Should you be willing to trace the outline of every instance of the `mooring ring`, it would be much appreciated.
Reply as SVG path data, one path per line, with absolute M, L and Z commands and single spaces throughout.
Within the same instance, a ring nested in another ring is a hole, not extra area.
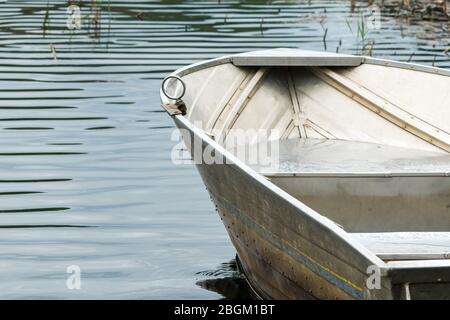
M 177 100 L 181 99 L 184 95 L 186 90 L 186 86 L 184 82 L 180 77 L 173 75 L 172 75 L 165 78 L 162 83 L 162 91 L 164 95 L 168 98 L 172 100 Z M 166 82 L 170 79 L 175 79 L 179 81 L 182 85 L 182 90 L 181 95 L 177 97 L 173 97 L 169 95 L 166 91 L 165 86 Z

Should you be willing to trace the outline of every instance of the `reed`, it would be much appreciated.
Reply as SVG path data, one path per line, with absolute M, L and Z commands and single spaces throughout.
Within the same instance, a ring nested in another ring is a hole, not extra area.
M 447 47 L 449 48 L 445 49 L 443 53 L 448 57 L 450 58 L 450 47 Z
M 111 0 L 92 0 L 88 1 L 78 0 L 69 0 L 64 4 L 54 4 L 51 6 L 49 0 L 47 0 L 44 16 L 42 23 L 42 35 L 44 39 L 49 33 L 51 29 L 51 14 L 52 10 L 64 9 L 71 5 L 76 5 L 80 7 L 83 12 L 89 12 L 81 15 L 82 28 L 86 30 L 89 36 L 96 39 L 100 39 L 102 35 L 102 13 L 106 10 L 108 18 L 108 36 L 111 30 L 112 13 L 111 8 Z
M 264 35 L 264 31 L 263 27 L 264 21 L 264 17 L 262 17 L 260 21 L 260 29 L 261 35 Z
M 359 46 L 360 44 L 361 48 L 361 54 L 369 55 L 371 56 L 373 51 L 374 43 L 375 45 L 374 41 L 371 41 L 367 39 L 368 33 L 369 35 L 370 30 L 367 26 L 365 17 L 361 13 L 359 16 L 357 27 L 357 41 Z
M 47 0 L 46 9 L 42 26 L 43 38 L 45 38 L 48 30 L 49 28 L 50 21 L 50 17 L 49 12 L 50 12 L 49 5 L 49 0 Z
M 324 47 L 324 50 L 327 51 L 327 44 L 326 39 L 328 32 L 328 28 L 325 28 L 323 37 L 322 39 Z

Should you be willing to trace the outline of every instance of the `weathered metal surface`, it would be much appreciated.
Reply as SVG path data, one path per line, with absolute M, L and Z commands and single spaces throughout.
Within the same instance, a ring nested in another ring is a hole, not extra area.
M 411 300 L 450 300 L 450 282 L 432 282 L 430 283 L 413 283 L 409 284 L 409 295 Z M 393 293 L 394 299 L 403 300 L 407 300 L 404 288 L 404 284 L 397 284 L 393 286 Z
M 384 289 L 371 291 L 364 287 L 367 277 L 366 270 L 369 265 L 379 264 L 382 269 L 383 263 L 356 243 L 349 243 L 344 232 L 336 225 L 320 216 L 314 218 L 309 215 L 316 215 L 305 207 L 305 212 L 288 200 L 289 196 L 275 187 L 268 188 L 269 182 L 264 179 L 259 180 L 242 169 L 240 165 L 201 164 L 197 167 L 209 192 L 214 200 L 246 270 L 263 270 L 270 266 L 270 274 L 258 274 L 251 280 L 268 290 L 271 298 L 302 298 L 292 286 L 292 281 L 310 295 L 322 299 L 358 299 L 380 297 L 389 297 L 388 283 L 384 283 Z M 175 118 L 178 127 L 192 131 L 184 118 Z M 275 274 L 280 279 L 272 289 Z M 211 144 L 216 144 L 208 138 L 204 137 Z M 219 147 L 214 152 L 221 152 Z M 202 139 L 197 134 L 196 139 Z M 254 255 L 259 257 L 256 261 Z M 207 143 L 203 143 L 204 149 Z
M 359 66 L 363 61 L 362 57 L 324 52 L 320 52 L 285 48 L 280 48 L 278 49 L 273 49 L 249 52 L 236 55 L 231 58 L 234 65 L 239 66 Z
M 315 75 L 344 94 L 357 101 L 362 105 L 389 121 L 429 143 L 434 145 L 450 153 L 450 134 L 439 128 L 421 119 L 415 115 L 407 112 L 405 106 L 397 105 L 365 88 L 349 79 L 329 69 L 313 67 L 312 70 Z
M 285 139 L 278 141 L 279 154 L 278 159 L 279 165 L 276 171 L 270 171 L 259 164 L 252 164 L 251 167 L 265 176 L 304 176 L 353 177 L 411 177 L 415 176 L 450 177 L 450 154 L 440 153 L 362 142 L 332 139 L 296 139 Z M 236 153 L 236 146 L 232 151 Z
M 259 69 L 249 81 L 238 97 L 235 103 L 230 106 L 230 110 L 225 118 L 221 128 L 218 129 L 218 139 L 224 139 L 224 137 L 231 128 L 256 91 L 259 87 L 261 83 L 265 78 L 270 70 L 271 69 L 267 67 L 263 67 Z
M 356 177 L 305 176 L 295 177 L 279 177 L 271 176 L 270 181 L 330 219 L 343 226 L 347 232 L 394 232 L 405 231 L 444 232 L 450 230 L 449 211 L 449 177 L 382 177 L 378 176 Z
M 352 236 L 384 260 L 431 260 L 450 259 L 450 232 L 372 232 L 370 233 L 353 233 Z
M 163 107 L 169 115 L 173 116 L 176 115 L 186 115 L 187 109 L 185 104 L 181 101 L 177 101 L 176 103 L 168 104 L 164 104 L 162 105 Z
M 414 284 L 433 283 L 439 284 L 445 282 L 450 282 L 450 260 L 409 260 L 407 261 L 392 261 L 388 263 L 389 267 L 388 275 L 391 279 L 392 284 L 397 284 L 409 282 Z

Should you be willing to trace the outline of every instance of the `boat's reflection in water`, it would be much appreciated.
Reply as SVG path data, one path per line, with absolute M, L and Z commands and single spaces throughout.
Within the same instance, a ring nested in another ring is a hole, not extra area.
M 225 300 L 232 299 L 239 299 L 244 300 L 255 299 L 255 297 L 247 283 L 244 274 L 239 271 L 236 259 L 232 259 L 231 261 L 221 264 L 217 270 L 205 271 L 199 272 L 196 274 L 206 277 L 210 277 L 210 278 L 197 281 L 196 284 L 202 288 L 220 294 Z

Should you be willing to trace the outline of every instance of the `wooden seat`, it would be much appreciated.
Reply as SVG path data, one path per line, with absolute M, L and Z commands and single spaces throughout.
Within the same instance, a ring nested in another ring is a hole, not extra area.
M 384 232 L 380 233 L 351 233 L 351 235 L 383 260 L 422 260 L 445 259 L 450 259 L 450 232 Z

